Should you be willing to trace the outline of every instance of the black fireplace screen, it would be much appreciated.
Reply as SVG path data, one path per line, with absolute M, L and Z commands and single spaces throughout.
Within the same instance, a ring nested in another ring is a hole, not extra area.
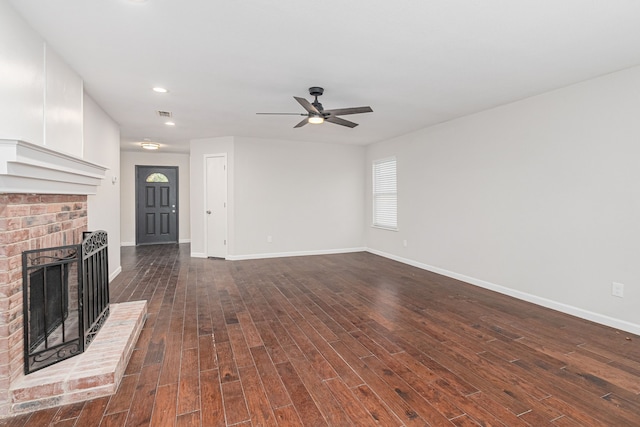
M 107 257 L 107 234 L 103 230 L 91 233 L 84 233 L 82 244 L 32 250 L 23 252 L 23 290 L 25 375 L 83 352 L 95 336 L 109 314 L 108 262 Z

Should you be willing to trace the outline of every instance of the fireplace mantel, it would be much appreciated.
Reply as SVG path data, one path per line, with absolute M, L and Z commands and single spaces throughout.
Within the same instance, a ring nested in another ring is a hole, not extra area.
M 87 195 L 97 193 L 97 187 L 105 177 L 107 168 L 67 154 L 61 153 L 39 145 L 17 140 L 6 140 L 0 139 L 0 193 L 62 194 Z

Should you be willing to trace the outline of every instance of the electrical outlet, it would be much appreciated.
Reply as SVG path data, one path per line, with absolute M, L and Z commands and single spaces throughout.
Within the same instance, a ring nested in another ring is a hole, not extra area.
M 403 241 L 403 247 L 407 247 L 408 244 L 406 239 L 404 240 Z
M 270 235 L 267 236 L 267 241 L 268 243 L 272 243 L 273 241 L 272 236 Z
M 612 289 L 611 291 L 613 296 L 619 297 L 622 298 L 624 297 L 624 284 L 613 282 L 612 285 Z

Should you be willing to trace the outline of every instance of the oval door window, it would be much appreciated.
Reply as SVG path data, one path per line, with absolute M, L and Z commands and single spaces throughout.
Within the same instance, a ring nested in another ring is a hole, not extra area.
M 146 182 L 169 182 L 167 176 L 161 173 L 153 173 L 149 175 L 148 175 L 146 179 Z

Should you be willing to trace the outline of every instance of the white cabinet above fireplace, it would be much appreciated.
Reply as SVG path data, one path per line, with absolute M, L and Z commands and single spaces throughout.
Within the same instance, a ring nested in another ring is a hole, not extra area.
M 49 149 L 43 146 L 15 140 L 0 140 L 0 193 L 66 194 L 95 194 L 98 186 L 105 177 L 107 168 L 103 166 L 89 162 L 83 159 Z

